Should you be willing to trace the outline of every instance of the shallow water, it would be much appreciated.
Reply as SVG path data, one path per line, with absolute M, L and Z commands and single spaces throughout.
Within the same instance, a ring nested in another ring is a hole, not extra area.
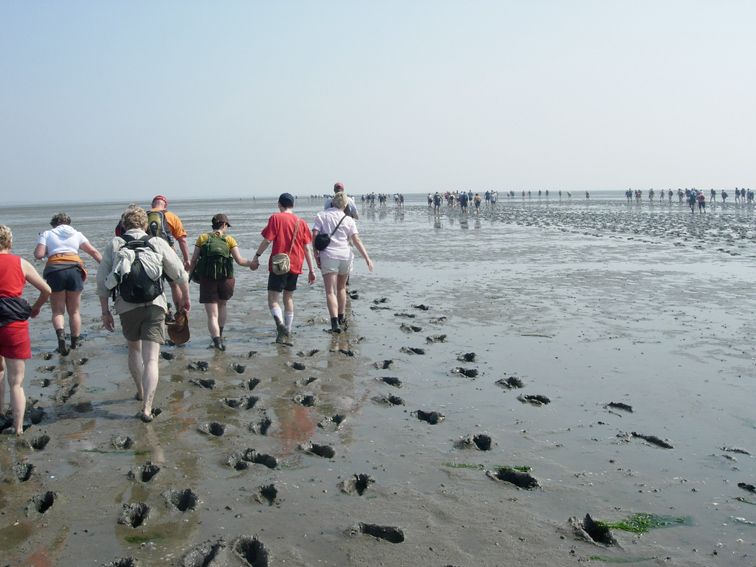
M 747 293 L 753 274 L 752 209 L 730 205 L 694 215 L 684 205 L 628 205 L 619 198 L 556 200 L 500 199 L 496 209 L 464 216 L 454 209 L 435 217 L 418 197 L 402 210 L 363 208 L 359 228 L 377 268 L 369 275 L 360 259 L 353 280 L 352 323 L 346 336 L 329 336 L 321 282 L 298 289 L 295 347 L 277 347 L 265 304 L 265 274 L 239 270 L 225 354 L 209 350 L 204 314 L 196 301 L 191 320 L 192 340 L 185 348 L 163 348 L 176 358 L 163 360 L 156 404 L 164 412 L 149 426 L 137 421 L 122 336 L 102 331 L 92 283 L 83 292 L 86 342 L 77 356 L 41 358 L 56 346 L 47 313 L 32 323 L 34 359 L 27 364 L 26 391 L 47 412 L 26 434 L 27 439 L 47 432 L 52 441 L 40 452 L 20 447 L 9 437 L 0 438 L 0 468 L 7 483 L 0 485 L 0 548 L 12 564 L 29 564 L 42 555 L 59 565 L 99 564 L 130 555 L 148 564 L 173 563 L 200 542 L 256 534 L 278 564 L 303 565 L 500 565 L 504 555 L 511 564 L 566 565 L 593 556 L 687 565 L 754 565 L 754 526 L 756 519 L 756 497 L 736 484 L 756 484 L 754 456 L 723 451 L 725 445 L 755 453 L 753 329 L 754 299 Z M 618 520 L 638 511 L 692 518 L 692 525 L 655 530 L 641 537 L 615 531 L 623 548 L 601 548 L 575 540 L 566 523 L 570 516 Z M 258 201 L 174 204 L 193 239 L 216 211 L 228 212 L 244 256 L 254 250 L 273 203 Z M 4 209 L 0 221 L 13 227 L 16 253 L 31 252 L 35 236 L 56 209 Z M 121 206 L 68 207 L 76 225 L 100 248 L 110 235 Z M 531 492 L 493 481 L 477 466 L 528 465 L 543 488 Z M 225 464 L 229 455 L 251 447 L 280 459 L 277 470 L 256 464 L 239 471 Z M 400 545 L 345 531 L 359 522 L 402 527 L 407 538 Z M 123 503 L 145 502 L 152 508 L 145 524 L 137 528 L 116 524 Z M 195 511 L 180 513 L 165 502 L 163 491 L 191 488 L 201 500 Z M 361 472 L 376 479 L 362 497 L 340 493 L 337 483 Z M 483 431 L 496 443 L 490 452 L 455 448 L 458 438 Z M 25 515 L 26 503 L 48 489 L 60 496 L 43 516 Z M 150 460 L 163 468 L 147 483 L 129 480 L 126 473 Z M 306 454 L 296 447 L 307 441 L 334 447 L 333 460 Z M 222 399 L 249 395 L 261 398 L 250 410 L 229 408 Z M 31 480 L 21 483 L 10 472 L 17 461 L 36 465 Z M 274 483 L 279 497 L 272 506 L 255 498 L 260 487 Z M 662 449 L 626 434 L 634 432 L 666 439 L 674 449 Z M 417 420 L 415 410 L 438 411 L 446 417 L 436 426 Z M 296 210 L 310 221 L 321 203 L 301 198 Z M 252 434 L 247 427 L 267 415 L 272 423 L 268 436 Z M 544 394 L 552 403 L 538 407 L 518 401 L 519 394 Z M 323 416 L 346 415 L 336 432 L 317 427 Z M 524 381 L 523 390 L 504 390 L 494 382 L 512 375 Z M 212 421 L 227 425 L 222 437 L 200 433 L 197 428 Z M 126 451 L 113 448 L 113 435 L 130 435 L 135 445 Z M 392 393 L 406 404 L 387 407 L 372 399 Z M 379 382 L 383 375 L 401 378 L 401 389 Z M 191 382 L 214 377 L 217 386 L 210 391 Z M 312 408 L 294 402 L 295 395 L 314 395 Z M 186 369 L 199 359 L 210 363 L 206 373 Z M 605 407 L 609 401 L 630 404 L 632 413 Z M 457 367 L 479 370 L 473 379 L 452 371 Z M 459 362 L 458 355 L 475 351 L 476 362 Z M 253 377 L 261 381 L 251 392 L 243 386 Z M 427 343 L 427 339 L 446 334 L 445 342 Z M 389 369 L 375 368 L 384 360 L 394 360 Z M 241 375 L 231 367 L 235 363 L 246 365 Z

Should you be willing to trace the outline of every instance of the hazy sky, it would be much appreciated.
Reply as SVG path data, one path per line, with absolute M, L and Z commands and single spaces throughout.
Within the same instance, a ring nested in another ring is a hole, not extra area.
M 344 181 L 348 192 L 421 192 L 451 189 L 599 189 L 756 186 L 756 1 L 533 0 L 209 1 L 72 1 L 0 0 L 0 188 L 4 201 L 145 200 L 158 191 L 174 198 L 271 195 L 287 190 L 300 195 L 329 192 L 335 180 Z

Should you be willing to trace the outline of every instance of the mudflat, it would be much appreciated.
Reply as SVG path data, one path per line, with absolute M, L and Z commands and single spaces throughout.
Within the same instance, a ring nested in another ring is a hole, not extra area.
M 350 327 L 340 335 L 329 334 L 322 283 L 299 285 L 292 345 L 278 345 L 265 301 L 265 275 L 239 269 L 224 352 L 212 350 L 194 285 L 190 341 L 185 347 L 163 346 L 156 406 L 162 410 L 152 423 L 140 422 L 119 326 L 113 335 L 102 330 L 92 282 L 83 295 L 84 344 L 65 358 L 57 354 L 48 309 L 31 324 L 35 358 L 27 362 L 28 428 L 22 438 L 0 435 L 0 565 L 555 565 L 627 563 L 649 565 L 756 565 L 756 439 L 753 299 L 754 249 L 751 209 L 714 207 L 702 216 L 676 204 L 653 207 L 592 199 L 590 203 L 505 200 L 475 216 L 448 209 L 436 216 L 422 204 L 361 210 L 360 233 L 377 266 L 370 275 L 359 258 L 352 281 Z M 231 218 L 245 253 L 255 249 L 265 217 L 260 206 Z M 185 217 L 195 234 L 217 210 L 198 204 Z M 92 217 L 90 226 L 76 226 L 101 248 L 110 229 Z M 25 245 L 41 227 L 10 225 Z M 303 218 L 315 217 L 316 203 L 298 208 Z

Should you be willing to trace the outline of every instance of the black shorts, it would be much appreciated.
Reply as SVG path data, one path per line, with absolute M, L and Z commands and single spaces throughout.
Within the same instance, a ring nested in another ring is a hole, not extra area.
M 284 291 L 288 291 L 292 292 L 296 290 L 297 286 L 298 274 L 287 273 L 287 274 L 279 276 L 269 272 L 268 285 L 267 287 L 268 291 L 274 291 L 279 292 Z
M 81 269 L 77 266 L 72 266 L 68 268 L 55 270 L 49 270 L 45 277 L 45 279 L 53 292 L 60 292 L 65 291 L 78 292 L 82 291 L 84 287 Z
M 227 301 L 233 296 L 235 284 L 235 278 L 226 278 L 217 280 L 202 276 L 199 281 L 200 289 L 199 300 L 200 304 L 215 303 L 219 301 Z

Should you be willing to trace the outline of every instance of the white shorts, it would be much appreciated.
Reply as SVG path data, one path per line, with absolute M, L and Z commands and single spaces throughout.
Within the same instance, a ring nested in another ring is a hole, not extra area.
M 323 274 L 332 273 L 337 273 L 340 275 L 347 275 L 352 271 L 353 259 L 345 260 L 332 259 L 325 255 L 320 255 L 320 269 Z

